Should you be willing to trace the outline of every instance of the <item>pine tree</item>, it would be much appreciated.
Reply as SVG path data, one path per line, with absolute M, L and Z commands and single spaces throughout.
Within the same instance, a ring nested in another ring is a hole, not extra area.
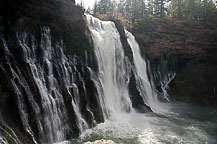
M 172 17 L 176 17 L 180 19 L 183 17 L 183 11 L 184 7 L 183 4 L 183 0 L 171 0 L 170 8 L 169 9 L 169 13 L 170 13 Z
M 95 0 L 93 11 L 93 14 L 96 15 L 97 13 L 98 11 L 99 13 L 98 6 L 97 0 Z
M 148 14 L 149 14 L 153 15 L 154 7 L 153 0 L 147 0 L 147 10 Z
M 155 15 L 156 15 L 162 18 L 163 17 L 165 16 L 165 12 L 169 10 L 165 7 L 165 4 L 169 2 L 171 0 L 156 0 L 154 1 L 155 7 L 155 12 L 154 10 Z

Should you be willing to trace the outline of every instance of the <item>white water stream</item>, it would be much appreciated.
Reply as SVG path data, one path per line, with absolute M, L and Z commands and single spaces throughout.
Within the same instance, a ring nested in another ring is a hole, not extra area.
M 31 79 L 39 92 L 36 97 L 28 84 L 27 79 L 18 66 L 12 60 L 13 56 L 4 39 L 2 39 L 5 49 L 5 55 L 8 66 L 11 72 L 11 82 L 17 96 L 17 100 L 20 116 L 25 130 L 31 135 L 34 142 L 51 143 L 62 141 L 66 139 L 69 128 L 67 121 L 68 117 L 61 86 L 59 80 L 63 81 L 61 84 L 65 86 L 67 92 L 71 98 L 71 105 L 76 120 L 74 125 L 78 127 L 78 133 L 82 134 L 80 138 L 62 142 L 65 143 L 80 144 L 88 140 L 105 139 L 112 139 L 118 143 L 131 144 L 172 144 L 176 143 L 191 144 L 217 144 L 216 132 L 217 128 L 216 121 L 213 120 L 217 118 L 216 111 L 198 108 L 183 104 L 162 104 L 157 100 L 157 96 L 150 83 L 147 73 L 146 61 L 141 56 L 139 46 L 134 37 L 131 33 L 126 31 L 127 40 L 131 48 L 133 55 L 133 62 L 130 62 L 128 58 L 124 53 L 124 49 L 121 42 L 120 35 L 114 23 L 109 21 L 102 21 L 87 14 L 86 16 L 94 45 L 94 49 L 98 66 L 97 72 L 88 67 L 92 80 L 96 87 L 98 96 L 99 104 L 102 109 L 105 122 L 97 125 L 95 128 L 89 129 L 88 120 L 82 112 L 81 101 L 81 96 L 78 85 L 79 82 L 84 91 L 84 97 L 87 97 L 86 93 L 85 82 L 76 66 L 76 58 L 69 59 L 63 52 L 63 46 L 58 44 L 53 48 L 51 41 L 50 29 L 46 27 L 41 29 L 41 39 L 39 45 L 34 37 L 28 38 L 27 33 L 17 34 L 18 43 L 20 50 L 23 54 L 23 60 L 28 68 L 28 74 L 32 76 Z M 146 105 L 150 106 L 155 113 L 138 114 L 132 106 L 131 97 L 129 93 L 129 84 L 132 71 L 135 73 L 136 86 Z M 25 100 L 28 101 L 33 112 L 39 133 L 41 139 L 36 141 L 34 134 L 29 122 L 31 119 L 27 111 Z M 84 103 L 86 112 L 87 111 L 94 117 L 88 105 Z M 6 139 L 0 136 L 0 143 L 9 143 Z M 55 57 L 61 57 L 61 59 L 55 59 Z M 164 87 L 167 88 L 168 82 Z M 94 119 L 91 123 L 95 124 Z M 213 119 L 208 118 L 213 116 Z M 39 58 L 38 53 L 41 54 Z
M 128 39 L 127 39 L 133 53 L 133 60 L 135 67 L 137 88 L 139 89 L 145 103 L 151 107 L 154 112 L 159 114 L 150 113 L 144 114 L 139 114 L 134 111 L 127 113 L 125 108 L 129 107 L 132 109 L 127 87 L 127 82 L 129 79 L 128 68 L 124 59 L 123 48 L 120 42 L 120 37 L 117 30 L 112 22 L 105 22 L 91 16 L 86 15 L 94 43 L 99 66 L 99 78 L 103 88 L 102 99 L 105 99 L 105 107 L 111 115 L 109 117 L 105 122 L 106 123 L 98 124 L 95 128 L 88 130 L 82 134 L 80 138 L 70 142 L 74 144 L 81 143 L 87 141 L 94 141 L 97 139 L 112 139 L 118 143 L 131 144 L 172 144 L 176 143 L 185 144 L 215 144 L 217 141 L 214 133 L 217 128 L 217 126 L 212 119 L 207 119 L 201 120 L 199 111 L 203 111 L 205 115 L 212 115 L 216 117 L 213 113 L 206 109 L 183 104 L 161 104 L 157 99 L 156 93 L 153 91 L 147 75 L 147 68 L 145 60 L 141 57 L 139 46 L 134 37 L 130 32 L 125 31 Z M 120 86 L 119 81 L 123 81 L 124 84 Z M 120 67 L 120 71 L 116 70 Z M 124 82 L 124 76 L 126 79 Z
M 105 101 L 105 105 L 103 106 L 106 111 L 104 113 L 108 115 L 118 115 L 123 112 L 127 112 L 131 110 L 132 106 L 129 95 L 128 91 L 129 69 L 126 64 L 128 61 L 125 56 L 122 45 L 120 40 L 120 36 L 113 22 L 106 21 L 102 21 L 90 15 L 86 15 L 94 44 L 95 52 L 97 58 L 99 69 L 98 75 L 97 79 L 99 79 L 100 85 L 97 86 L 102 86 L 103 91 L 100 96 Z

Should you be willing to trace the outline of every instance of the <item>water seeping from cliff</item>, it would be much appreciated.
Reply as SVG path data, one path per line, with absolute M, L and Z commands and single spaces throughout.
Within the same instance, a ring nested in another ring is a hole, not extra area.
M 9 48 L 7 43 L 3 36 L 1 37 L 2 42 L 3 40 L 6 65 L 0 67 L 4 70 L 9 68 L 11 75 L 10 80 L 15 93 L 17 97 L 17 102 L 19 113 L 23 126 L 27 133 L 31 136 L 34 143 L 52 143 L 62 141 L 66 138 L 66 134 L 71 131 L 67 122 L 69 118 L 67 112 L 66 106 L 64 101 L 63 92 L 67 94 L 72 110 L 69 112 L 74 113 L 74 121 L 79 133 L 88 128 L 88 124 L 84 119 L 81 113 L 80 106 L 80 96 L 78 88 L 78 81 L 79 83 L 80 89 L 84 89 L 85 94 L 85 88 L 83 79 L 80 73 L 76 68 L 77 62 L 76 56 L 71 57 L 70 59 L 65 56 L 61 42 L 54 47 L 51 43 L 50 27 L 42 27 L 40 31 L 41 35 L 40 40 L 37 40 L 33 35 L 31 36 L 24 32 L 16 34 L 19 51 L 21 54 L 20 60 L 22 61 L 22 64 L 17 62 L 12 52 L 14 50 Z M 34 120 L 37 130 L 32 128 L 32 120 Z M 6 143 L 4 136 L 0 139 L 1 143 Z M 14 143 L 20 143 L 15 141 L 17 139 L 13 139 Z M 3 127 L 2 130 L 7 131 Z M 33 133 L 38 131 L 38 133 Z
M 103 139 L 112 139 L 118 143 L 131 144 L 148 144 L 152 143 L 161 144 L 186 143 L 205 143 L 216 144 L 217 140 L 216 134 L 217 126 L 215 119 L 217 119 L 216 110 L 212 110 L 179 103 L 160 103 L 157 98 L 157 95 L 147 73 L 147 67 L 145 59 L 141 56 L 139 46 L 131 32 L 125 31 L 128 43 L 132 52 L 133 59 L 130 60 L 129 56 L 125 54 L 119 33 L 114 23 L 109 21 L 102 21 L 90 15 L 86 15 L 87 20 L 93 43 L 97 66 L 97 71 L 87 64 L 88 53 L 85 51 L 85 62 L 82 62 L 77 55 L 68 55 L 62 41 L 52 44 L 52 39 L 50 27 L 41 27 L 39 38 L 24 31 L 16 34 L 17 44 L 18 51 L 14 48 L 5 40 L 4 36 L 0 35 L 0 38 L 3 43 L 4 51 L 5 65 L 0 62 L 0 69 L 9 73 L 10 81 L 16 97 L 18 109 L 22 125 L 34 143 L 65 143 L 80 144 L 90 140 Z M 0 119 L 0 143 L 9 144 L 8 137 L 15 143 L 20 143 L 21 140 L 10 127 L 3 123 L 4 119 Z M 146 113 L 139 113 L 135 107 L 135 101 L 131 98 L 136 95 L 130 94 L 130 85 L 133 75 L 135 78 L 135 88 L 141 98 L 139 104 L 149 109 Z M 168 97 L 167 91 L 169 82 L 175 77 L 172 74 L 162 85 L 164 90 L 164 95 Z M 73 135 L 81 137 L 75 139 L 69 140 Z M 13 52 L 19 52 L 20 58 Z

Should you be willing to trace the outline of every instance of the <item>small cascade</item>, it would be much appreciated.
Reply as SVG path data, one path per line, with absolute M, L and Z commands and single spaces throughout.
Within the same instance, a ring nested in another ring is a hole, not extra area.
M 176 74 L 177 73 L 169 73 L 164 79 L 161 83 L 160 82 L 162 92 L 158 92 L 160 96 L 160 98 L 161 98 L 166 101 L 169 102 L 170 100 L 168 92 L 169 90 L 169 85 L 171 81 L 175 78 Z
M 64 79 L 65 86 L 69 95 L 70 95 L 72 100 L 71 103 L 77 119 L 76 123 L 80 131 L 81 132 L 88 128 L 88 124 L 86 122 L 83 118 L 81 114 L 80 105 L 79 107 L 80 102 L 80 98 L 78 87 L 76 83 L 76 76 L 78 73 L 78 80 L 83 82 L 84 83 L 82 78 L 75 65 L 77 64 L 76 58 L 72 58 L 74 59 L 72 61 L 68 60 L 66 56 L 64 55 L 63 50 L 60 46 L 61 60 L 62 61 L 59 65 L 61 66 L 62 71 L 64 71 L 63 79 Z
M 171 54 L 162 54 L 161 57 L 153 61 L 152 62 L 148 61 L 148 73 L 153 86 L 154 86 L 156 92 L 158 96 L 159 101 L 164 102 L 168 102 L 170 101 L 169 90 L 169 85 L 176 75 L 177 61 L 177 57 Z
M 23 51 L 24 60 L 29 67 L 30 68 L 30 72 L 35 83 L 39 91 L 40 101 L 40 107 L 34 99 L 31 90 L 26 89 L 26 92 L 28 92 L 28 98 L 36 115 L 37 120 L 38 128 L 41 134 L 41 136 L 44 142 L 51 142 L 60 141 L 64 140 L 64 131 L 65 127 L 63 125 L 63 119 L 67 119 L 66 110 L 65 110 L 63 98 L 58 88 L 58 84 L 57 80 L 54 76 L 54 71 L 53 67 L 52 58 L 54 51 L 52 50 L 50 32 L 50 28 L 42 28 L 42 39 L 40 45 L 41 48 L 43 49 L 41 57 L 41 62 L 38 61 L 36 47 L 34 44 L 35 41 L 34 38 L 32 39 L 33 43 L 30 47 L 28 44 L 25 33 L 20 35 L 18 33 L 17 35 L 19 43 Z M 22 83 L 27 86 L 28 85 L 23 78 L 25 78 L 20 71 L 19 75 L 21 79 L 18 84 L 12 81 L 17 89 L 22 96 L 21 87 Z M 20 101 L 19 103 L 21 104 L 24 102 Z
M 124 54 L 123 48 L 120 40 L 120 36 L 116 28 L 114 23 L 109 21 L 102 21 L 90 15 L 86 15 L 88 22 L 89 29 L 91 33 L 94 44 L 95 52 L 97 58 L 99 70 L 97 77 L 99 83 L 98 86 L 103 88 L 97 88 L 102 90 L 101 95 L 102 99 L 105 103 L 104 108 L 104 113 L 108 115 L 117 114 L 123 112 L 128 112 L 132 109 L 132 105 L 129 96 L 128 89 L 128 85 L 129 75 L 126 64 L 128 60 L 127 59 Z
M 161 63 L 160 65 L 151 67 L 150 62 L 149 65 L 149 74 L 151 78 L 150 77 L 153 86 L 155 86 L 155 90 L 158 96 L 159 101 L 164 102 L 168 102 L 170 101 L 169 90 L 169 85 L 173 79 L 174 79 L 176 75 L 175 70 L 176 65 L 175 62 L 171 63 L 167 63 L 169 62 L 161 58 L 160 64 Z
M 24 88 L 27 92 L 30 92 L 28 85 L 24 78 L 24 77 L 20 72 L 18 67 L 16 66 L 15 65 L 16 71 L 14 69 L 12 65 L 11 59 L 12 55 L 8 47 L 5 39 L 4 39 L 2 35 L 1 37 L 0 37 L 3 43 L 4 47 L 5 56 L 6 60 L 6 64 L 7 64 L 11 72 L 12 77 L 11 78 L 11 83 L 17 96 L 17 97 L 19 113 L 21 117 L 22 122 L 25 130 L 31 135 L 34 142 L 37 143 L 33 135 L 32 129 L 31 128 L 29 124 L 28 115 L 26 111 L 27 111 L 25 107 L 24 99 L 20 89 L 18 88 L 24 86 Z M 32 97 L 32 94 L 30 93 L 28 93 L 30 98 L 29 101 Z M 39 108 L 37 107 L 39 106 L 35 105 L 35 109 Z M 18 72 L 20 74 L 17 74 Z M 18 84 L 16 84 L 17 82 Z M 17 70 L 17 73 L 16 72 Z M 18 85 L 19 84 L 19 86 Z
M 2 123 L 4 127 L 1 127 L 0 125 L 0 132 L 5 135 L 5 136 L 10 138 L 10 140 L 17 144 L 21 144 L 21 142 L 15 133 L 11 128 L 1 121 L 0 120 L 1 125 Z M 0 135 L 0 143 L 3 144 L 1 143 L 5 144 L 9 144 L 6 138 L 5 137 Z

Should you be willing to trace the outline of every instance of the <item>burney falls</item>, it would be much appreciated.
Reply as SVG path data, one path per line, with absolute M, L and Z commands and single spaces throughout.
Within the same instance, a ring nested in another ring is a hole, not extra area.
M 0 144 L 217 144 L 217 4 L 216 0 L 73 0 L 0 0 Z

